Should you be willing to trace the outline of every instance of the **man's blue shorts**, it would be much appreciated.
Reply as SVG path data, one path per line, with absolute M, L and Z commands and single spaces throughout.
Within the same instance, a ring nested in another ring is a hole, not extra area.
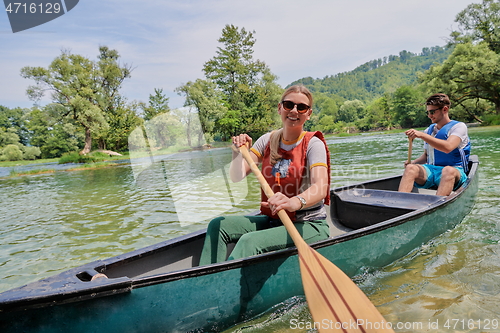
M 421 185 L 414 183 L 415 187 L 427 189 L 435 187 L 436 188 L 438 187 L 440 182 L 443 166 L 438 166 L 426 164 L 423 164 L 424 169 L 426 170 L 427 176 L 427 180 L 425 184 Z M 466 181 L 467 177 L 462 167 L 455 167 L 460 173 L 460 179 L 453 189 L 456 190 Z

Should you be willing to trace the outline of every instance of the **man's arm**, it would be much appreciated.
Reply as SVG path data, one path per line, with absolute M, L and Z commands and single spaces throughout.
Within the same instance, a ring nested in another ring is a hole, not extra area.
M 460 137 L 454 135 L 450 135 L 447 140 L 438 139 L 427 134 L 423 133 L 426 137 L 421 138 L 434 148 L 448 154 L 449 153 L 458 147 L 461 142 L 461 141 Z
M 410 138 L 419 138 L 423 140 L 436 149 L 441 151 L 445 153 L 449 153 L 455 149 L 459 146 L 461 142 L 461 138 L 455 135 L 450 135 L 447 140 L 438 139 L 434 137 L 423 132 L 418 131 L 413 129 L 409 129 L 411 130 L 405 131 L 406 135 Z

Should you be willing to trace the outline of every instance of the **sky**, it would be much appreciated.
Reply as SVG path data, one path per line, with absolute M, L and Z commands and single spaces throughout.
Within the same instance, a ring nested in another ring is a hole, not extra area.
M 146 101 L 155 88 L 161 88 L 169 98 L 169 106 L 176 109 L 183 106 L 184 98 L 174 92 L 176 87 L 203 77 L 203 64 L 215 56 L 224 25 L 230 24 L 255 32 L 254 58 L 265 62 L 278 78 L 278 83 L 283 87 L 303 77 L 321 78 L 352 70 L 365 62 L 391 55 L 398 55 L 403 49 L 418 54 L 425 47 L 444 46 L 451 31 L 458 27 L 454 21 L 457 14 L 475 0 L 311 0 L 307 1 L 289 0 L 141 0 L 81 0 L 71 11 L 51 21 L 28 30 L 13 33 L 6 12 L 0 13 L 0 104 L 9 108 L 34 106 L 26 94 L 26 88 L 35 81 L 20 77 L 21 68 L 27 66 L 47 67 L 64 49 L 96 61 L 99 46 L 105 45 L 120 52 L 120 63 L 133 66 L 132 76 L 124 82 L 121 92 L 129 101 Z M 42 105 L 51 101 L 48 93 L 41 101 Z

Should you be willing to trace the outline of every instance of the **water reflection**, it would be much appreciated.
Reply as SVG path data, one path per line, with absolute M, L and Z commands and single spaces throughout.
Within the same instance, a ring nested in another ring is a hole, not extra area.
M 178 220 L 183 227 L 195 223 L 200 223 L 224 214 L 243 202 L 246 198 L 248 193 L 248 184 L 247 180 L 237 183 L 231 182 L 229 178 L 229 168 L 231 160 L 231 155 L 227 149 L 210 149 L 212 150 L 180 153 L 163 156 L 152 156 L 153 161 L 139 166 L 133 158 L 131 162 L 136 183 L 140 188 L 149 189 L 160 187 L 168 188 L 174 209 L 177 213 Z

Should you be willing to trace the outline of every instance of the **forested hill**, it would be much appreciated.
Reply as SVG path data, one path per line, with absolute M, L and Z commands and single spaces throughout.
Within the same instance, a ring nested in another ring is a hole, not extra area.
M 311 77 L 306 77 L 291 83 L 295 84 L 301 83 L 308 87 L 314 93 L 324 92 L 331 97 L 337 96 L 345 100 L 359 100 L 368 102 L 387 93 L 392 93 L 398 88 L 404 85 L 409 85 L 413 83 L 417 80 L 417 73 L 426 71 L 432 64 L 444 62 L 452 52 L 451 48 L 435 46 L 430 48 L 423 48 L 422 52 L 418 54 L 406 51 L 401 51 L 398 56 L 394 55 L 370 61 L 362 65 L 351 71 L 325 77 L 321 79 L 314 79 Z

